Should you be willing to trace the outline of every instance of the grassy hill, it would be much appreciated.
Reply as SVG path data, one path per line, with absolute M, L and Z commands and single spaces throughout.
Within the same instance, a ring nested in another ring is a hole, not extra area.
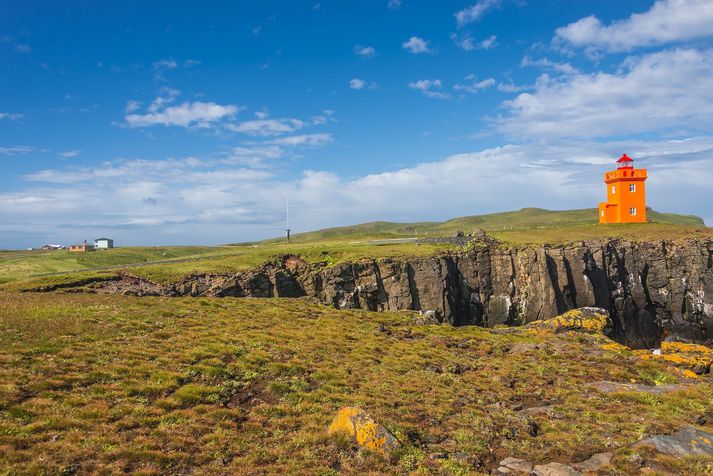
M 597 209 L 586 209 L 555 211 L 536 208 L 524 208 L 516 211 L 453 218 L 443 222 L 428 222 L 402 223 L 379 221 L 350 226 L 328 228 L 310 232 L 295 234 L 292 239 L 295 243 L 324 241 L 337 239 L 392 238 L 422 236 L 434 236 L 451 235 L 458 231 L 470 232 L 478 228 L 491 232 L 503 232 L 537 228 L 559 228 L 598 224 Z M 665 213 L 649 210 L 648 217 L 652 223 L 688 226 L 705 226 L 703 220 L 696 216 Z
M 365 258 L 407 258 L 431 255 L 458 248 L 447 244 L 390 243 L 377 240 L 419 237 L 451 236 L 457 231 L 471 232 L 479 227 L 506 246 L 567 242 L 618 237 L 639 241 L 713 236 L 713 229 L 705 227 L 699 217 L 650 212 L 651 224 L 596 225 L 596 213 L 592 210 L 551 211 L 532 208 L 517 211 L 457 218 L 442 222 L 399 223 L 375 222 L 346 227 L 332 228 L 295 235 L 293 242 L 287 245 L 284 238 L 268 240 L 262 242 L 223 246 L 141 247 L 118 248 L 87 253 L 71 253 L 67 251 L 0 251 L 0 285 L 13 281 L 31 279 L 28 285 L 37 286 L 46 281 L 60 282 L 66 278 L 48 275 L 76 273 L 115 273 L 122 268 L 131 268 L 131 273 L 159 282 L 176 281 L 189 274 L 210 273 L 229 273 L 239 270 L 258 267 L 275 256 L 289 253 L 298 254 L 308 262 L 323 262 L 329 264 Z

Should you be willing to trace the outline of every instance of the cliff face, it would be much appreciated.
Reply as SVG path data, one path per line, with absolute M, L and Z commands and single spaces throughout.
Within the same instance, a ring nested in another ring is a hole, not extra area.
M 338 308 L 361 308 L 374 311 L 407 309 L 424 311 L 440 321 L 458 326 L 471 324 L 491 327 L 499 324 L 518 325 L 555 316 L 575 307 L 592 306 L 609 309 L 614 325 L 614 337 L 632 347 L 653 347 L 666 336 L 707 343 L 713 343 L 713 240 L 698 240 L 633 243 L 615 240 L 582 242 L 576 245 L 509 248 L 483 242 L 472 251 L 426 258 L 403 260 L 362 261 L 337 265 L 330 268 L 310 265 L 292 256 L 259 269 L 230 276 L 198 276 L 161 290 L 160 294 L 207 296 L 291 297 L 312 296 Z M 120 287 L 119 283 L 105 283 L 106 287 Z M 147 289 L 145 295 L 158 291 Z

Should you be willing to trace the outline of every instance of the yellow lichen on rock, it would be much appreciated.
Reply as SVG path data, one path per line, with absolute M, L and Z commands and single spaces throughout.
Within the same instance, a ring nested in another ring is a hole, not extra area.
M 399 441 L 385 428 L 373 419 L 363 410 L 357 407 L 344 407 L 338 411 L 335 417 L 329 427 L 328 432 L 330 435 L 341 433 L 348 435 L 358 446 L 369 448 L 378 452 L 383 453 L 390 449 L 396 448 L 400 446 Z
M 540 320 L 532 322 L 526 325 L 527 328 L 554 332 L 559 333 L 569 331 L 573 331 L 591 334 L 605 334 L 607 330 L 611 325 L 609 317 L 605 310 L 597 308 L 578 308 L 566 312 L 550 319 Z
M 616 342 L 612 341 L 613 342 L 608 342 L 600 345 L 600 348 L 604 350 L 612 351 L 617 352 L 627 351 L 631 350 L 627 347 Z
M 702 345 L 677 342 L 662 342 L 660 350 L 657 354 L 646 350 L 640 350 L 634 351 L 634 354 L 643 359 L 648 360 L 661 360 L 671 364 L 679 369 L 686 378 L 697 378 L 698 375 L 706 374 L 710 372 L 713 361 L 713 349 L 707 347 Z

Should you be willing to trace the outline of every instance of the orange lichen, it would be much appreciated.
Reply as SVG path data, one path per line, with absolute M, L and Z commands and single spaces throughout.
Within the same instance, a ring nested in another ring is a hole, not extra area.
M 330 425 L 328 431 L 329 434 L 343 433 L 347 435 L 359 446 L 365 447 L 385 454 L 386 450 L 400 446 L 398 440 L 381 425 L 370 417 L 364 410 L 356 407 L 345 407 L 340 409 Z
M 605 314 L 598 312 L 586 312 L 582 309 L 573 309 L 550 319 L 534 321 L 527 325 L 528 328 L 553 332 L 558 333 L 568 331 L 574 331 L 592 334 L 603 334 L 610 324 L 609 317 Z

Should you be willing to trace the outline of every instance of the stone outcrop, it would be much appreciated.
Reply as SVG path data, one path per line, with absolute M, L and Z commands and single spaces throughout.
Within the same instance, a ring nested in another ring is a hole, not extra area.
M 566 245 L 511 247 L 489 241 L 480 242 L 466 251 L 435 256 L 407 259 L 364 260 L 330 266 L 306 263 L 294 256 L 287 256 L 254 270 L 228 275 L 191 276 L 179 283 L 164 287 L 159 294 L 205 296 L 295 297 L 311 296 L 338 308 L 359 308 L 373 311 L 392 310 L 417 310 L 428 312 L 439 321 L 457 326 L 468 325 L 494 326 L 500 324 L 519 325 L 556 316 L 578 307 L 594 306 L 609 311 L 612 322 L 611 336 L 632 347 L 653 348 L 666 338 L 705 343 L 713 343 L 713 239 L 700 239 L 637 243 L 619 240 L 589 241 Z M 104 283 L 116 292 L 119 282 Z M 130 285 L 124 292 L 133 293 Z
M 383 454 L 391 450 L 401 447 L 401 443 L 384 427 L 373 419 L 363 410 L 357 407 L 344 407 L 338 411 L 328 429 L 329 435 L 344 434 L 359 447 L 365 447 Z
M 698 455 L 705 456 L 713 456 L 713 434 L 692 426 L 683 429 L 671 435 L 656 435 L 645 439 L 639 442 L 636 446 L 653 446 L 658 452 L 674 456 L 686 457 Z

